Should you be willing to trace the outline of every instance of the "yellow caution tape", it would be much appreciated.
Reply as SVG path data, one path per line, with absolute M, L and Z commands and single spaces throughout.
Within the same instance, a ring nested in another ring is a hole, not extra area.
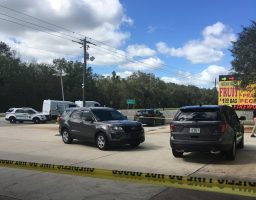
M 134 182 L 150 184 L 172 187 L 198 190 L 230 194 L 246 196 L 252 197 L 256 197 L 256 181 L 247 181 L 237 180 L 219 179 L 207 178 L 195 176 L 183 176 L 171 175 L 152 173 L 147 173 L 131 171 L 99 169 L 87 167 L 70 166 L 41 163 L 19 161 L 7 160 L 0 160 L 0 167 L 6 167 L 22 169 L 34 170 L 46 172 L 65 174 L 90 177 L 118 180 L 130 181 Z

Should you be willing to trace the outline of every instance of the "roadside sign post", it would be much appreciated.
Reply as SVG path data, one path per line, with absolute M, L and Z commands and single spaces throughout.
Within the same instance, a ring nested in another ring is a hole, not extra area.
M 129 105 L 133 105 L 133 109 L 134 107 L 134 106 L 136 103 L 135 99 L 127 99 L 126 103 L 127 103 L 128 108 L 129 110 Z

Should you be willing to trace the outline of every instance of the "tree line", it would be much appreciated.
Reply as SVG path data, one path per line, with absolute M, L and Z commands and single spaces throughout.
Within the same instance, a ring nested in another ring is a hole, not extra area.
M 43 64 L 32 62 L 23 62 L 16 56 L 16 52 L 12 50 L 9 46 L 0 41 L 0 112 L 4 112 L 11 107 L 32 107 L 41 111 L 43 100 L 47 99 L 62 100 L 60 77 L 53 75 L 62 70 L 67 74 L 63 77 L 63 81 L 65 100 L 71 101 L 82 100 L 82 83 L 83 63 L 76 61 L 68 61 L 63 58 L 53 60 L 53 64 Z M 123 109 L 127 108 L 127 99 L 135 99 L 136 103 L 133 108 L 175 108 L 186 105 L 205 104 L 212 104 L 216 103 L 215 94 L 215 89 L 205 89 L 190 85 L 188 86 L 171 83 L 167 83 L 161 80 L 151 73 L 135 72 L 130 76 L 124 79 L 119 77 L 114 70 L 111 76 L 105 77 L 101 75 L 94 73 L 91 67 L 85 68 L 85 99 L 97 101 L 102 105 L 112 107 L 119 109 Z

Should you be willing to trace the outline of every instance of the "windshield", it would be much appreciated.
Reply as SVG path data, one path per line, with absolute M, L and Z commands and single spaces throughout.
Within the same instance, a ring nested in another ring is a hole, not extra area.
M 215 121 L 220 119 L 220 115 L 218 109 L 183 109 L 185 110 L 180 110 L 177 114 L 174 119 L 176 121 Z
M 119 112 L 115 110 L 102 110 L 96 109 L 91 111 L 93 112 L 93 113 L 97 121 L 103 121 L 120 120 L 125 120 L 126 118 Z

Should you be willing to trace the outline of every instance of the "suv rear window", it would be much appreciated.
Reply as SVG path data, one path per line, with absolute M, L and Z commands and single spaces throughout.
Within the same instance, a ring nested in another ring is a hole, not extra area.
M 182 109 L 175 115 L 174 120 L 177 121 L 215 121 L 220 120 L 220 116 L 219 109 L 215 108 L 195 108 L 191 109 Z

